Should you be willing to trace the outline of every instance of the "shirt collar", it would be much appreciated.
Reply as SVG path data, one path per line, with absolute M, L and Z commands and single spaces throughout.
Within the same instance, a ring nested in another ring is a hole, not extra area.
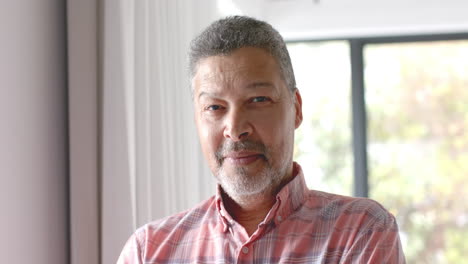
M 221 186 L 218 183 L 217 187 L 217 190 L 215 200 L 218 216 L 219 217 L 222 224 L 222 228 L 223 232 L 227 232 L 233 220 L 229 213 L 226 210 L 223 203 L 221 194 L 222 192 Z
M 293 165 L 293 179 L 280 190 L 276 196 L 276 202 L 273 206 L 263 222 L 264 223 L 268 223 L 273 220 L 277 226 L 282 221 L 287 218 L 303 204 L 307 190 L 308 190 L 305 181 L 302 169 L 298 163 L 294 162 Z M 222 187 L 218 184 L 215 198 L 216 202 L 217 211 L 223 225 L 223 230 L 226 232 L 233 221 L 234 221 L 225 208 L 222 199 Z

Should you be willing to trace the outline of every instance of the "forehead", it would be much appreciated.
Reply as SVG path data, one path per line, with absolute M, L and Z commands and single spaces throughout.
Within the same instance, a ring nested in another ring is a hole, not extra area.
M 192 81 L 192 85 L 196 94 L 206 90 L 212 90 L 239 87 L 247 87 L 254 83 L 270 83 L 274 86 L 282 86 L 282 81 L 279 67 L 275 59 L 266 51 L 260 48 L 246 47 L 237 50 L 227 55 L 220 55 L 208 57 L 201 60 L 198 64 L 197 70 Z

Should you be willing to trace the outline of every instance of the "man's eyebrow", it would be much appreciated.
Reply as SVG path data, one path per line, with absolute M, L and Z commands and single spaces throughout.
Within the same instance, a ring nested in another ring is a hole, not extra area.
M 250 88 L 257 88 L 268 87 L 273 88 L 275 87 L 274 84 L 273 84 L 269 82 L 254 82 L 249 84 L 245 87 Z
M 246 88 L 250 89 L 263 88 L 261 87 L 271 88 L 275 88 L 275 86 L 273 83 L 267 82 L 254 82 L 247 85 Z M 203 96 L 206 96 L 217 97 L 217 93 L 203 91 L 198 95 L 198 99 L 199 99 Z
M 199 99 L 203 96 L 209 96 L 216 97 L 216 94 L 203 91 L 198 95 L 198 99 Z

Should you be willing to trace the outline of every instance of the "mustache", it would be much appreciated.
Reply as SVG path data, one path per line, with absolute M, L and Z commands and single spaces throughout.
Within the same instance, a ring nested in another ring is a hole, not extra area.
M 263 159 L 267 159 L 267 149 L 265 145 L 263 143 L 250 140 L 247 140 L 243 141 L 236 142 L 232 141 L 227 141 L 221 145 L 215 153 L 216 160 L 217 160 L 220 166 L 223 162 L 226 155 L 231 152 L 246 151 L 258 152 L 259 153 L 265 158 Z

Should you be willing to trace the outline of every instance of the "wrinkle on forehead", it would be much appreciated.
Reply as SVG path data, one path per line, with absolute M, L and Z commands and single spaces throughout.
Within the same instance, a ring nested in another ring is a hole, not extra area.
M 269 66 L 269 62 L 264 60 L 253 63 L 254 62 L 246 60 L 247 58 L 243 57 L 239 57 L 235 58 L 228 56 L 212 56 L 204 59 L 200 61 L 197 72 L 195 76 L 203 75 L 202 79 L 210 79 L 218 76 L 231 75 L 237 73 L 258 71 L 258 69 L 262 69 Z
M 250 89 L 263 88 L 271 88 L 277 91 L 279 87 L 276 87 L 275 83 L 264 71 L 264 66 L 252 67 L 251 65 L 247 66 L 242 65 L 233 67 L 224 67 L 217 65 L 203 65 L 202 69 L 200 69 L 194 79 L 194 87 L 198 87 L 198 90 L 216 90 L 221 88 L 224 90 L 239 87 Z

